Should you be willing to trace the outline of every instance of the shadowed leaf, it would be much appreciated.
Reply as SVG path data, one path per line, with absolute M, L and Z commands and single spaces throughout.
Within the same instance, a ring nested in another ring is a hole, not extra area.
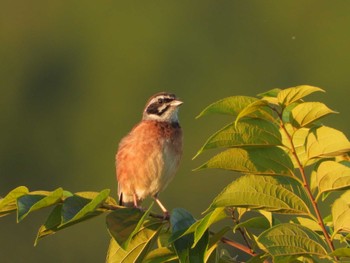
M 330 256 L 345 257 L 350 258 L 350 248 L 339 248 L 335 250 L 331 253 L 328 255 Z
M 173 242 L 174 248 L 178 256 L 180 262 L 204 262 L 204 258 L 206 250 L 208 243 L 209 235 L 208 231 L 205 232 L 197 243 L 196 246 L 192 247 L 194 240 L 193 234 L 181 235 L 184 233 L 195 223 L 195 220 L 191 214 L 184 209 L 180 208 L 177 208 L 172 211 L 172 214 L 170 220 L 172 228 L 172 235 L 170 239 L 175 241 Z M 180 238 L 173 238 L 180 236 Z
M 115 240 L 116 239 L 112 238 L 110 244 L 107 254 L 106 263 L 134 262 L 143 262 L 149 252 L 153 247 L 156 241 L 158 235 L 163 225 L 164 224 L 162 220 L 157 219 L 149 217 L 148 219 L 144 221 L 142 225 L 131 239 L 126 250 L 122 249 Z
M 233 229 L 234 233 L 238 228 L 247 228 L 264 229 L 270 228 L 270 224 L 269 220 L 265 217 L 254 217 L 235 225 Z
M 220 153 L 212 158 L 204 164 L 196 169 L 194 170 L 198 170 L 206 168 L 217 168 L 236 171 L 244 173 L 248 173 L 272 175 L 293 175 L 294 166 L 291 160 L 287 153 L 280 148 L 276 147 L 268 147 L 264 148 L 232 148 Z
M 284 107 L 303 98 L 308 95 L 315 92 L 324 92 L 324 90 L 320 89 L 320 88 L 307 85 L 302 85 L 300 86 L 293 87 L 285 89 L 284 89 L 279 92 L 277 96 L 279 104 L 283 105 Z
M 319 235 L 307 228 L 300 225 L 292 224 L 288 223 L 284 223 L 273 227 L 263 232 L 258 238 L 258 242 L 264 246 L 260 248 L 269 253 L 274 257 L 282 256 L 301 255 L 312 255 L 323 256 L 327 255 L 326 245 Z
M 112 212 L 107 215 L 106 220 L 107 227 L 110 233 L 120 246 L 126 251 L 130 242 L 133 237 L 140 229 L 147 218 L 150 212 L 152 205 L 148 209 L 145 213 L 139 209 L 135 208 L 121 208 L 116 210 Z
M 227 186 L 214 200 L 209 208 L 212 209 L 219 207 L 244 207 L 252 209 L 269 211 L 277 213 L 288 214 L 306 215 L 310 214 L 308 207 L 303 200 L 304 197 L 306 201 L 306 194 L 299 182 L 292 178 L 280 176 L 270 176 L 248 175 L 244 175 Z
M 25 218 L 29 213 L 45 207 L 51 206 L 57 203 L 62 200 L 61 199 L 63 194 L 63 188 L 59 188 L 52 192 L 48 192 L 47 195 L 42 195 L 30 193 L 31 194 L 24 195 L 18 198 L 17 201 L 17 205 L 18 209 L 17 214 L 17 221 L 19 222 Z

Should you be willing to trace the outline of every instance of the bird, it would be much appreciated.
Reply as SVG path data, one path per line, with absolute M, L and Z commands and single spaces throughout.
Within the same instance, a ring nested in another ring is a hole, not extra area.
M 147 196 L 152 196 L 162 211 L 165 217 L 169 217 L 169 212 L 161 202 L 158 197 L 159 193 L 165 189 L 174 177 L 178 169 L 182 154 L 183 142 L 183 138 L 182 129 L 179 123 L 178 114 L 179 107 L 184 103 L 173 94 L 166 92 L 160 92 L 150 97 L 144 108 L 141 121 L 133 127 L 131 131 L 120 141 L 116 156 L 116 174 L 118 185 L 119 206 L 134 207 L 142 209 L 140 205 Z

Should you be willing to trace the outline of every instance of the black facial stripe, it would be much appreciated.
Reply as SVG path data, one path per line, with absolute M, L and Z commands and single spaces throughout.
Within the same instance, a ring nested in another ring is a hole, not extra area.
M 154 114 L 160 116 L 166 111 L 167 111 L 170 106 L 168 105 L 163 109 L 160 111 L 158 110 L 160 109 L 162 105 L 156 102 L 148 106 L 147 110 L 146 110 L 148 114 Z

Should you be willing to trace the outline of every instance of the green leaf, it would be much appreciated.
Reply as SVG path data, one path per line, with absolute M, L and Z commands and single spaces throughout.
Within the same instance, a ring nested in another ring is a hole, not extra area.
M 107 255 L 106 263 L 134 262 L 143 262 L 149 252 L 153 247 L 156 241 L 157 237 L 163 226 L 163 221 L 158 219 L 149 217 L 148 219 L 144 221 L 142 225 L 137 232 L 130 241 L 127 250 L 122 249 L 115 240 L 116 239 L 112 238 L 110 244 Z
M 333 204 L 332 209 L 332 214 L 334 229 L 333 238 L 339 231 L 346 232 L 350 232 L 350 190 L 348 190 L 337 199 L 335 201 Z
M 343 189 L 348 189 L 350 186 L 350 167 L 345 164 L 340 163 L 333 161 L 324 161 L 318 166 L 316 176 L 317 183 L 320 194 L 327 191 L 331 191 Z M 349 164 L 350 162 L 345 162 Z
M 319 127 L 319 128 L 311 130 L 307 138 L 307 151 L 309 159 L 321 157 L 332 157 L 346 153 L 350 151 L 350 143 L 346 137 L 343 133 L 335 129 L 324 126 Z
M 258 238 L 258 242 L 264 246 L 260 248 L 275 257 L 281 256 L 300 255 L 314 255 L 322 257 L 327 255 L 326 245 L 320 236 L 311 230 L 307 228 L 300 225 L 293 224 L 287 223 L 283 223 L 285 224 L 280 224 L 269 229 L 260 234 Z
M 215 223 L 224 219 L 228 217 L 227 216 L 225 212 L 225 208 L 216 208 L 205 216 L 205 217 L 195 222 L 184 232 L 178 232 L 175 234 L 173 234 L 169 240 L 169 242 L 173 242 L 183 236 L 193 233 L 194 235 L 194 239 L 193 243 L 192 248 L 194 248 L 209 228 L 209 227 Z
M 262 229 L 266 230 L 264 229 L 270 228 L 270 224 L 269 220 L 265 217 L 254 217 L 235 225 L 233 229 L 234 233 L 238 228 L 247 228 Z
M 271 110 L 267 107 L 266 107 L 268 104 L 268 102 L 264 100 L 258 100 L 253 102 L 252 102 L 239 112 L 238 116 L 236 117 L 235 124 L 237 124 L 242 118 L 251 116 L 255 116 L 257 115 L 252 115 L 257 112 L 263 116 L 268 116 L 267 119 L 273 119 L 272 115 L 272 111 L 270 115 L 267 115 L 267 111 Z
M 135 208 L 124 208 L 118 209 L 112 212 L 107 215 L 106 220 L 107 227 L 111 235 L 124 250 L 126 250 L 131 240 L 136 233 L 138 233 L 144 222 L 147 218 L 151 210 L 152 204 L 146 212 L 144 212 L 139 209 Z
M 47 194 L 49 195 L 39 195 L 30 193 L 22 196 L 17 199 L 17 205 L 18 209 L 17 214 L 17 221 L 19 222 L 25 218 L 29 213 L 58 203 L 61 199 L 63 194 L 63 188 L 59 188 L 54 191 L 50 193 Z
M 17 210 L 17 201 L 16 203 L 17 198 L 18 198 L 28 193 L 29 191 L 27 187 L 23 186 L 19 186 L 8 193 L 5 197 L 0 199 L 0 217 L 4 216 L 13 212 Z
M 275 98 L 279 95 L 277 94 L 282 90 L 278 88 L 276 88 L 269 90 L 269 91 L 258 94 L 257 96 L 262 98 L 265 97 L 271 97 Z
M 215 113 L 226 114 L 230 115 L 237 116 L 241 110 L 251 103 L 258 100 L 259 99 L 253 98 L 255 97 L 239 96 L 231 96 L 233 97 L 228 97 L 213 103 L 206 107 L 196 118 L 198 118 L 208 114 Z
M 333 257 L 335 256 L 338 257 L 348 257 L 349 259 L 350 255 L 350 248 L 339 248 L 335 250 L 328 255 Z
M 193 235 L 189 235 L 183 236 L 181 235 L 186 232 L 188 228 L 190 228 L 193 223 L 195 223 L 195 220 L 191 214 L 184 209 L 180 208 L 175 208 L 172 212 L 170 219 L 170 221 L 172 228 L 172 235 L 169 240 L 174 240 L 174 247 L 177 254 L 179 258 L 180 262 L 186 262 L 189 257 L 189 251 L 193 243 Z M 182 237 L 177 239 L 178 236 L 182 236 Z
M 324 92 L 324 90 L 320 89 L 321 88 L 305 85 L 300 85 L 302 86 L 298 86 L 285 89 L 280 91 L 277 96 L 279 104 L 280 104 L 285 107 L 292 103 L 297 101 L 312 93 L 317 92 Z
M 100 205 L 105 201 L 108 196 L 110 189 L 105 189 L 99 193 L 91 192 L 84 196 L 94 198 L 90 199 L 85 198 L 78 195 L 72 195 L 68 191 L 63 191 L 63 196 L 68 196 L 63 200 L 63 204 L 56 205 L 52 211 L 44 224 L 39 228 L 35 242 L 35 245 L 37 245 L 38 241 L 42 238 L 55 233 L 58 231 L 82 221 L 86 220 L 90 218 L 98 215 L 104 212 L 104 210 L 100 209 Z
M 240 147 L 246 146 L 250 147 L 252 146 L 256 147 L 276 145 L 281 145 L 281 135 L 277 126 L 269 121 L 261 119 L 253 118 L 243 119 L 236 125 L 232 123 L 226 126 L 211 136 L 204 145 L 198 152 L 194 158 L 205 150 L 221 147 Z
M 271 211 L 277 213 L 288 214 L 309 215 L 310 213 L 307 205 L 302 199 L 307 200 L 305 191 L 299 182 L 292 178 L 280 176 L 268 176 L 246 175 L 239 178 L 227 186 L 214 200 L 209 208 L 212 209 L 219 207 L 246 207 L 251 209 Z
M 321 232 L 322 230 L 319 224 L 315 221 L 309 218 L 301 217 L 293 217 L 290 221 L 290 223 L 293 223 L 301 225 L 308 228 L 309 229 L 316 232 Z
M 61 214 L 62 204 L 60 204 L 55 207 L 54 208 L 48 217 L 45 223 L 39 228 L 34 244 L 35 247 L 40 239 L 52 234 L 56 233 L 57 230 L 58 232 L 58 227 L 61 223 Z
M 293 171 L 294 169 L 293 164 L 289 156 L 281 148 L 277 147 L 268 147 L 264 148 L 232 148 L 220 153 L 212 158 L 201 166 L 195 169 L 196 170 L 207 168 L 217 168 L 236 171 L 244 173 L 249 173 L 271 175 L 293 175 Z
M 179 259 L 179 262 L 204 262 L 204 258 L 206 250 L 208 244 L 209 234 L 207 230 L 197 243 L 195 247 L 192 246 L 194 239 L 193 234 L 188 234 L 177 239 L 172 236 L 176 237 L 180 236 L 188 230 L 193 224 L 195 220 L 191 214 L 184 209 L 180 208 L 177 208 L 172 211 L 172 214 L 170 220 L 172 227 L 172 235 L 171 239 L 175 240 L 173 244 Z
M 67 224 L 75 223 L 98 215 L 102 213 L 102 211 L 98 211 L 98 209 L 102 203 L 106 200 L 108 196 L 110 191 L 109 189 L 106 189 L 95 195 L 95 196 L 92 200 L 82 197 L 78 195 L 74 195 L 65 199 L 62 208 L 62 224 L 59 226 L 61 227 Z
M 177 259 L 178 258 L 173 250 L 170 249 L 165 247 L 161 247 L 153 250 L 146 256 L 143 262 L 144 263 L 158 263 L 169 262 Z
M 212 254 L 218 246 L 219 245 L 219 241 L 221 241 L 221 239 L 230 229 L 231 231 L 231 227 L 227 226 L 226 226 L 219 231 L 214 234 L 210 237 L 207 250 L 205 256 L 205 262 L 207 262 L 211 256 Z
M 336 112 L 328 108 L 325 104 L 318 102 L 305 102 L 299 104 L 291 110 L 292 122 L 296 127 L 304 127 L 309 125 L 323 117 Z

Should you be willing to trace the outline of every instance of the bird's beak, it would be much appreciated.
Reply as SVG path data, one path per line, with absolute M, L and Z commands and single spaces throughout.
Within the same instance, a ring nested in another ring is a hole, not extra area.
M 171 102 L 171 106 L 177 107 L 183 104 L 183 102 L 179 100 L 176 99 Z

